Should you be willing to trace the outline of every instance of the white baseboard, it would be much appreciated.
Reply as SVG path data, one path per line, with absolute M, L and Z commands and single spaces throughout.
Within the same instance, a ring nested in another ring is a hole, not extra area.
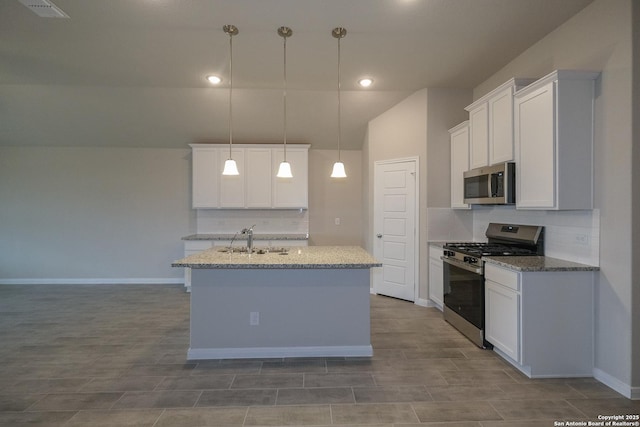
M 594 378 L 601 382 L 615 391 L 627 398 L 635 400 L 640 400 L 640 387 L 633 387 L 599 369 L 593 368 L 593 374 Z
M 61 278 L 15 279 L 4 279 L 0 278 L 0 285 L 77 285 L 96 284 L 100 285 L 117 284 L 184 284 L 184 278 L 85 278 L 81 279 L 75 278 Z
M 371 345 L 364 345 L 362 346 L 319 346 L 297 347 L 269 347 L 247 348 L 217 348 L 189 349 L 186 357 L 190 360 L 225 359 L 267 358 L 302 357 L 371 357 L 374 353 Z
M 414 304 L 420 306 L 425 307 L 429 307 L 434 306 L 431 302 L 430 300 L 422 298 L 417 298 L 414 302 Z

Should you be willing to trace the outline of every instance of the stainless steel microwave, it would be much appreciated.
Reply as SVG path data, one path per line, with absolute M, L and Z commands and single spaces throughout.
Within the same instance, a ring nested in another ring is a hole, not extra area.
M 515 204 L 515 163 L 511 162 L 506 162 L 500 164 L 473 169 L 464 173 L 464 203 L 471 204 L 491 204 L 495 205 L 504 204 Z

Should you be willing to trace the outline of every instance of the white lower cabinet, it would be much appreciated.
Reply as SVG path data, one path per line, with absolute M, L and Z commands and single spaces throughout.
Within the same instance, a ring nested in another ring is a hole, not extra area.
M 188 240 L 184 242 L 184 256 L 186 257 L 192 255 L 210 248 L 214 245 L 214 241 L 210 240 Z M 186 292 L 191 292 L 191 268 L 184 268 L 185 280 L 185 288 Z
M 594 273 L 590 271 L 549 271 L 519 272 L 489 263 L 485 263 L 485 339 L 493 345 L 496 352 L 530 378 L 573 377 L 593 377 L 593 299 Z
M 441 258 L 443 250 L 441 245 L 429 245 L 429 298 L 435 305 L 438 309 L 443 310 L 443 262 Z
M 485 339 L 491 343 L 515 361 L 519 361 L 519 326 L 520 320 L 519 301 L 520 297 L 519 293 L 496 282 L 486 280 L 485 285 L 485 307 L 486 311 L 485 328 Z

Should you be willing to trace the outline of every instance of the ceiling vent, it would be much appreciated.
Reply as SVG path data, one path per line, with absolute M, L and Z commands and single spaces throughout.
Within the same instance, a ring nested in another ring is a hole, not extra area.
M 27 7 L 37 15 L 44 18 L 69 18 L 69 16 L 59 8 L 50 1 L 46 0 L 20 0 L 18 1 Z

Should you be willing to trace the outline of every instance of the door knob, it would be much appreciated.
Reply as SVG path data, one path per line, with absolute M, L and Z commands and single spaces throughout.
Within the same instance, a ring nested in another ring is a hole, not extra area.
M 377 234 L 377 238 L 382 238 L 383 235 L 381 234 Z

